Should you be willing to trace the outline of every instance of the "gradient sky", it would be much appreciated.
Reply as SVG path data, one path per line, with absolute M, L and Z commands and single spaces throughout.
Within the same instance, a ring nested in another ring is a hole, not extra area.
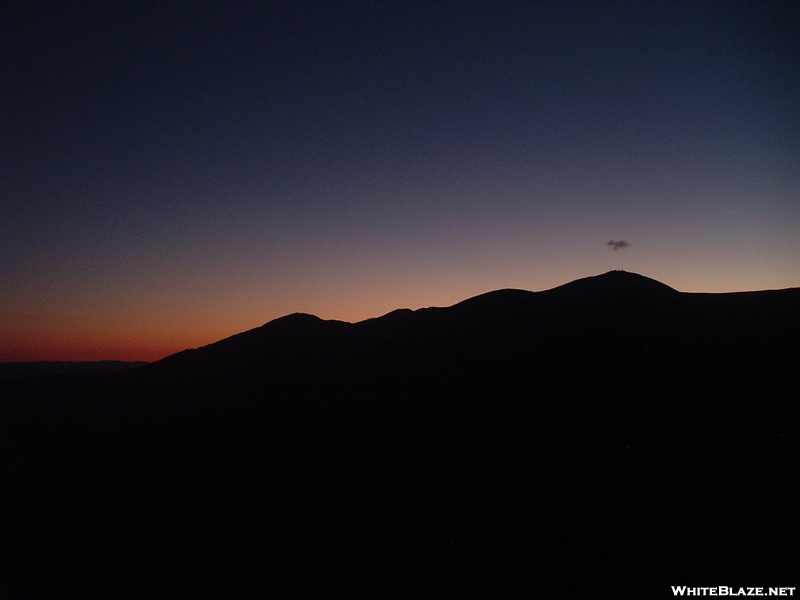
M 296 311 L 354 322 L 402 307 L 444 306 L 497 288 L 545 289 L 617 267 L 644 274 L 683 291 L 719 292 L 800 286 L 800 11 L 796 0 L 440 2 L 70 2 L 0 8 L 0 360 L 154 360 L 185 348 L 200 346 Z M 608 240 L 627 240 L 632 246 L 612 252 Z

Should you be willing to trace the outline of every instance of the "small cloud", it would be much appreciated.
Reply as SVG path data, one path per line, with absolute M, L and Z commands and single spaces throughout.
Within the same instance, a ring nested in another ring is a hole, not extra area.
M 628 241 L 622 240 L 616 241 L 612 240 L 608 242 L 607 241 L 607 245 L 611 250 L 615 251 L 627 248 L 632 245 Z

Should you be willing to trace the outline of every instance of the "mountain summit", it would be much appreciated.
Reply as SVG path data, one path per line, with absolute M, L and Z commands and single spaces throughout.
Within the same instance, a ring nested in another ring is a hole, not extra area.
M 583 278 L 563 285 L 553 289 L 551 293 L 615 297 L 652 296 L 656 295 L 661 296 L 678 294 L 676 290 L 654 279 L 637 274 L 619 270 L 615 270 L 596 276 Z

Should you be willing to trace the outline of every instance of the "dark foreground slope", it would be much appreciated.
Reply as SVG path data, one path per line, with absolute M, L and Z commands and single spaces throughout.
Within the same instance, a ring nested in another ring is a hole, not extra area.
M 643 276 L 615 271 L 543 292 L 498 290 L 443 309 L 401 310 L 356 325 L 293 314 L 221 342 L 124 373 L 39 379 L 12 384 L 2 407 L 4 510 L 2 596 L 243 597 L 252 593 L 272 597 L 495 597 L 599 595 L 603 591 L 630 598 L 672 598 L 671 585 L 796 586 L 800 554 L 796 478 L 799 466 L 797 368 L 800 363 L 800 289 L 733 294 L 683 294 Z

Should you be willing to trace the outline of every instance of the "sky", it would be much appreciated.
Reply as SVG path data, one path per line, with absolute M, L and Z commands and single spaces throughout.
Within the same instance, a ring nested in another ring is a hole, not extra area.
M 70 2 L 4 4 L 0 16 L 0 360 L 155 360 L 186 348 L 201 346 L 294 312 L 354 322 L 406 307 L 446 306 L 500 287 L 541 290 L 616 268 L 637 272 L 687 292 L 722 292 L 800 287 L 800 5 L 795 1 L 691 0 L 472 2 L 203 2 Z M 615 251 L 608 241 L 627 241 Z

